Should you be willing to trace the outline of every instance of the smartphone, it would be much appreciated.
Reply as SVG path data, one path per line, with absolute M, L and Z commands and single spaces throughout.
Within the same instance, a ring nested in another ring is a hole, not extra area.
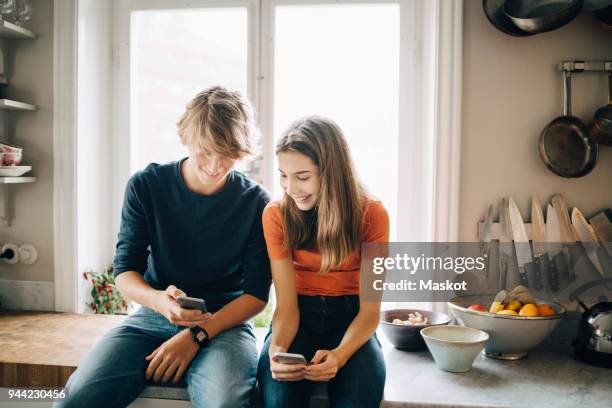
M 308 365 L 306 360 L 304 356 L 300 354 L 292 353 L 276 352 L 274 356 L 280 363 L 287 364 L 301 364 Z
M 203 312 L 208 312 L 206 305 L 206 303 L 203 299 L 185 296 L 182 295 L 177 297 L 177 301 L 181 307 L 188 309 L 195 309 L 200 310 Z

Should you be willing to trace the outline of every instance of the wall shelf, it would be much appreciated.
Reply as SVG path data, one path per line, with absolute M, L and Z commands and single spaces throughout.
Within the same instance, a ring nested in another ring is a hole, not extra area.
M 29 183 L 36 182 L 38 178 L 34 177 L 26 176 L 22 176 L 20 177 L 0 177 L 0 184 L 14 184 Z
M 4 38 L 15 39 L 34 39 L 38 36 L 34 32 L 10 22 L 1 20 L 0 23 L 0 37 Z
M 0 110 L 23 111 L 36 111 L 37 107 L 31 104 L 20 102 L 8 99 L 0 99 Z

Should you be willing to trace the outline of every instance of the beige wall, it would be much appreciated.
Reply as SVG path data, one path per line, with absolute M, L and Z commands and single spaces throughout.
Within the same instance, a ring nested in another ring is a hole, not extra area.
M 612 207 L 612 147 L 602 146 L 596 168 L 584 178 L 564 179 L 550 172 L 540 160 L 537 150 L 538 137 L 543 127 L 551 120 L 562 113 L 562 78 L 556 67 L 561 60 L 612 60 L 612 35 L 602 30 L 591 15 L 583 14 L 566 26 L 551 32 L 523 38 L 517 38 L 501 33 L 490 24 L 483 13 L 480 0 L 465 0 L 464 13 L 463 98 L 459 238 L 463 241 L 476 241 L 476 223 L 483 218 L 489 203 L 498 203 L 503 195 L 510 195 L 515 199 L 524 217 L 528 219 L 532 194 L 537 194 L 542 204 L 556 193 L 565 194 L 569 207 L 577 206 L 588 216 L 603 207 Z M 607 77 L 603 74 L 583 73 L 573 77 L 574 113 L 585 121 L 590 119 L 597 108 L 606 102 Z
M 38 112 L 11 113 L 10 141 L 24 149 L 23 165 L 33 165 L 33 174 L 38 177 L 38 183 L 9 186 L 13 216 L 11 227 L 0 227 L 0 242 L 31 243 L 39 250 L 39 260 L 35 265 L 27 266 L 22 264 L 10 265 L 0 262 L 0 279 L 21 280 L 54 281 L 53 234 L 53 0 L 31 0 L 34 11 L 32 19 L 24 25 L 36 32 L 38 38 L 34 40 L 10 40 L 5 42 L 6 68 L 11 86 L 9 96 L 15 99 L 37 105 Z

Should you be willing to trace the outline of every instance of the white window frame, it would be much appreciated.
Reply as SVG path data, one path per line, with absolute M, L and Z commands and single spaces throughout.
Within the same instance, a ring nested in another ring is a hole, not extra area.
M 398 241 L 457 241 L 458 232 L 461 108 L 462 0 L 389 0 L 385 3 L 400 3 L 401 33 L 400 50 L 400 119 L 399 174 L 420 174 L 409 187 L 400 178 L 398 188 Z M 76 268 L 77 217 L 76 204 L 76 78 L 77 0 L 55 1 L 55 46 L 54 69 L 55 105 L 54 122 L 54 201 L 55 303 L 57 311 L 77 311 L 76 289 L 79 274 Z M 115 0 L 113 22 L 122 14 L 117 39 L 124 38 L 130 24 L 127 10 L 245 5 L 249 8 L 249 40 L 257 43 L 249 49 L 248 95 L 261 115 L 262 147 L 264 152 L 272 151 L 273 138 L 271 134 L 273 95 L 273 25 L 272 11 L 274 6 L 289 4 L 341 4 L 374 3 L 366 0 L 334 1 L 264 0 L 179 0 Z M 113 81 L 117 89 L 127 90 L 128 96 L 114 100 L 113 163 L 117 173 L 111 198 L 113 214 L 119 214 L 123 195 L 123 189 L 129 175 L 129 149 L 119 148 L 119 138 L 129 127 L 129 69 L 123 69 L 129 62 L 129 43 L 116 41 L 112 56 L 118 77 Z M 262 167 L 264 184 L 269 188 L 274 181 L 272 156 L 265 153 Z M 417 226 L 409 214 L 423 214 Z M 415 142 L 401 135 L 422 135 Z M 119 216 L 113 218 L 113 231 L 118 230 Z
M 115 15 L 114 20 L 119 22 L 119 28 L 115 41 L 115 64 L 114 73 L 116 77 L 114 94 L 114 109 L 113 116 L 116 120 L 113 135 L 113 156 L 117 158 L 118 165 L 115 169 L 113 188 L 111 195 L 114 214 L 120 214 L 121 207 L 123 200 L 124 188 L 130 176 L 130 146 L 129 139 L 124 136 L 130 135 L 130 75 L 131 71 L 130 60 L 130 15 L 132 11 L 143 10 L 173 9 L 215 8 L 246 7 L 248 15 L 247 74 L 247 96 L 252 102 L 256 111 L 260 112 L 259 99 L 259 90 L 257 76 L 259 62 L 257 52 L 259 41 L 259 20 L 258 15 L 259 5 L 257 0 L 115 0 Z M 113 231 L 119 231 L 120 220 L 118 216 L 113 220 Z

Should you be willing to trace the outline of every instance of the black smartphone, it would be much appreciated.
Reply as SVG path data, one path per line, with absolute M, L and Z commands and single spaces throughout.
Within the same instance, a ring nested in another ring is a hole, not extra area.
M 200 310 L 203 312 L 208 312 L 205 300 L 198 298 L 190 297 L 181 295 L 177 297 L 177 301 L 181 307 L 188 309 L 195 309 Z

